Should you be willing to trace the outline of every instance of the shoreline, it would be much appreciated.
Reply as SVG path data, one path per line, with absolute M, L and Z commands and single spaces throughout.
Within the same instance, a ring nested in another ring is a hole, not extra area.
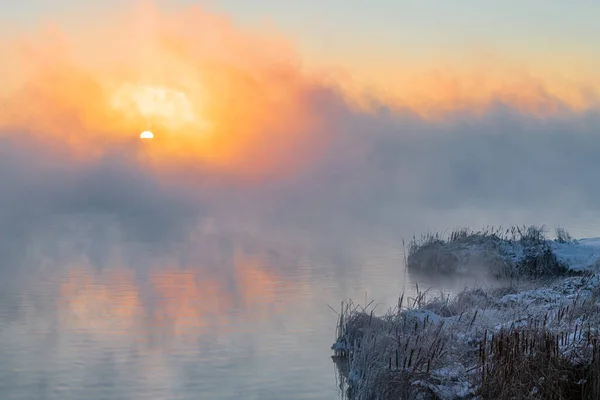
M 510 284 L 484 290 L 480 288 L 468 289 L 453 295 L 432 296 L 418 289 L 413 297 L 401 296 L 396 308 L 383 315 L 375 315 L 372 305 L 358 305 L 351 302 L 342 303 L 336 334 L 337 339 L 332 346 L 334 362 L 343 367 L 348 387 L 348 399 L 467 399 L 552 398 L 577 399 L 600 398 L 600 248 L 600 239 L 572 239 L 564 230 L 553 240 L 546 239 L 541 228 L 510 229 L 503 237 L 498 230 L 481 232 L 455 231 L 445 240 L 436 234 L 414 239 L 409 246 L 407 269 L 430 273 L 459 274 L 485 273 L 511 277 Z

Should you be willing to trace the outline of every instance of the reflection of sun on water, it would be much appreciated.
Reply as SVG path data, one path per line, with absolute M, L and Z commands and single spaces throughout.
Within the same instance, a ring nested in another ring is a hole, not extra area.
M 72 269 L 60 287 L 62 305 L 61 310 L 67 326 L 73 329 L 90 331 L 96 334 L 116 333 L 138 335 L 140 339 L 157 331 L 173 336 L 198 335 L 208 330 L 222 332 L 231 329 L 232 315 L 241 315 L 255 322 L 281 311 L 281 304 L 273 304 L 274 293 L 286 284 L 260 266 L 259 260 L 238 260 L 226 276 L 216 275 L 206 268 L 163 268 L 152 273 L 149 280 L 152 305 L 141 302 L 141 289 L 133 274 L 126 269 L 112 270 L 99 273 L 84 267 Z
M 74 329 L 90 330 L 104 333 L 119 332 L 132 329 L 135 325 L 137 319 L 141 314 L 139 294 L 135 287 L 132 273 L 126 270 L 111 270 L 101 273 L 96 273 L 90 269 L 82 267 L 70 271 L 60 287 L 60 300 L 66 307 L 61 308 L 65 313 L 66 321 L 69 326 Z
M 259 319 L 268 318 L 269 313 L 281 311 L 280 306 L 273 303 L 274 294 L 281 282 L 260 267 L 258 262 L 250 260 L 244 260 L 236 263 L 231 272 L 232 276 L 227 278 L 212 276 L 201 269 L 192 269 L 182 270 L 174 268 L 160 271 L 152 275 L 151 280 L 155 290 L 159 296 L 160 304 L 155 310 L 154 320 L 164 325 L 169 326 L 174 334 L 180 335 L 193 332 L 206 327 L 216 328 L 220 331 L 227 330 L 231 322 L 230 318 L 232 314 L 242 313 L 255 322 Z

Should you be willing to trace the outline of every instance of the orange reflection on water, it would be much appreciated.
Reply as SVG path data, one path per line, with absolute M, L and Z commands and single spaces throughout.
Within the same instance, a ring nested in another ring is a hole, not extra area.
M 106 332 L 120 332 L 133 329 L 141 316 L 141 303 L 138 291 L 135 286 L 133 273 L 126 269 L 115 269 L 99 271 L 94 271 L 88 267 L 80 267 L 69 270 L 65 279 L 60 286 L 60 300 L 62 304 L 61 311 L 65 311 L 64 321 L 70 328 L 78 330 L 90 330 Z
M 181 334 L 206 328 L 216 328 L 220 331 L 228 330 L 232 323 L 231 316 L 242 316 L 255 322 L 281 310 L 281 304 L 273 302 L 277 290 L 287 285 L 271 273 L 260 267 L 258 260 L 237 260 L 231 270 L 221 274 L 204 268 L 184 269 L 173 268 L 154 272 L 151 277 L 151 282 L 159 302 L 155 308 L 153 319 L 159 324 L 169 326 L 174 334 Z
M 219 282 L 212 279 L 199 279 L 190 271 L 173 269 L 175 270 L 161 271 L 152 274 L 151 281 L 154 291 L 157 295 L 157 299 L 152 317 L 155 325 L 169 328 L 171 333 L 175 335 L 183 334 L 190 329 L 201 330 L 209 325 L 207 317 L 211 315 L 218 318 L 222 315 L 221 306 L 219 302 Z
M 76 330 L 88 330 L 97 333 L 111 333 L 132 334 L 144 336 L 159 333 L 167 336 L 196 335 L 203 332 L 222 332 L 234 329 L 233 324 L 240 322 L 246 327 L 282 311 L 283 303 L 273 301 L 278 291 L 289 290 L 288 284 L 273 273 L 262 267 L 258 259 L 237 258 L 231 265 L 225 265 L 220 268 L 189 268 L 173 267 L 157 269 L 150 272 L 147 285 L 135 279 L 135 275 L 130 269 L 124 268 L 95 271 L 89 267 L 77 267 L 70 270 L 60 286 L 60 309 L 65 327 Z M 141 293 L 147 293 L 143 300 Z

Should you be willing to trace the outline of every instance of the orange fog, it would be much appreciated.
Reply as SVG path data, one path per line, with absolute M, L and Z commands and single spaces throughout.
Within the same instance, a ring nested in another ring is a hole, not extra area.
M 206 162 L 214 166 L 249 172 L 287 163 L 276 156 L 292 149 L 301 150 L 306 137 L 318 129 L 319 121 L 305 95 L 311 88 L 311 78 L 300 70 L 295 54 L 283 40 L 264 35 L 254 35 L 236 31 L 225 18 L 206 14 L 198 9 L 186 10 L 179 13 L 163 14 L 153 7 L 141 7 L 118 16 L 105 19 L 101 25 L 91 24 L 76 35 L 66 33 L 56 26 L 48 25 L 32 35 L 2 42 L 2 50 L 9 62 L 2 67 L 1 90 L 4 106 L 0 111 L 0 132 L 11 134 L 25 132 L 48 145 L 67 145 L 69 150 L 85 159 L 101 154 L 107 145 L 132 143 L 144 129 L 155 133 L 154 142 L 145 144 L 144 153 L 157 162 L 172 163 Z
M 300 55 L 291 43 L 274 32 L 250 32 L 237 29 L 224 17 L 209 14 L 196 7 L 168 13 L 151 6 L 140 6 L 110 16 L 81 18 L 69 29 L 47 23 L 36 32 L 25 35 L 7 35 L 0 40 L 3 62 L 0 67 L 0 94 L 4 106 L 0 110 L 0 135 L 27 135 L 27 139 L 65 151 L 80 160 L 93 160 L 111 146 L 120 145 L 141 148 L 135 155 L 158 167 L 205 165 L 237 174 L 255 176 L 270 171 L 280 173 L 293 170 L 315 158 L 335 131 L 336 121 L 313 99 L 320 89 L 332 90 L 350 108 L 367 112 L 369 104 L 364 98 L 375 97 L 394 107 L 408 107 L 422 116 L 438 116 L 460 108 L 480 113 L 496 100 L 504 101 L 527 113 L 546 115 L 556 112 L 563 106 L 576 110 L 586 109 L 593 101 L 584 95 L 595 85 L 568 84 L 505 68 L 491 73 L 467 68 L 424 74 L 413 80 L 414 71 L 398 67 L 386 70 L 374 87 L 367 89 L 360 80 L 353 79 L 352 66 L 343 66 L 345 73 L 303 68 Z M 152 130 L 156 138 L 142 144 L 137 139 L 143 130 Z

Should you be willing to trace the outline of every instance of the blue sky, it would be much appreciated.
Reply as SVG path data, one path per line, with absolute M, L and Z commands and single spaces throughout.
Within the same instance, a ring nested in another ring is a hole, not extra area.
M 600 43 L 600 26 L 597 22 L 597 17 L 600 13 L 600 2 L 588 0 L 563 1 L 559 0 L 463 0 L 459 1 L 439 0 L 375 0 L 365 1 L 323 0 L 319 1 L 241 0 L 174 0 L 161 2 L 170 6 L 195 4 L 206 5 L 211 9 L 227 14 L 237 22 L 254 25 L 268 21 L 283 31 L 310 51 L 328 52 L 343 49 L 348 52 L 352 46 L 373 46 L 383 52 L 390 51 L 400 46 L 414 50 L 426 48 L 434 52 L 445 48 L 482 45 L 525 51 L 532 46 L 569 47 L 584 51 L 594 51 Z M 10 20 L 16 23 L 28 23 L 43 18 L 59 19 L 63 15 L 87 9 L 94 10 L 118 7 L 127 2 L 114 0 L 91 1 L 83 3 L 72 0 L 21 0 L 17 2 L 1 2 L 0 13 L 5 21 Z

